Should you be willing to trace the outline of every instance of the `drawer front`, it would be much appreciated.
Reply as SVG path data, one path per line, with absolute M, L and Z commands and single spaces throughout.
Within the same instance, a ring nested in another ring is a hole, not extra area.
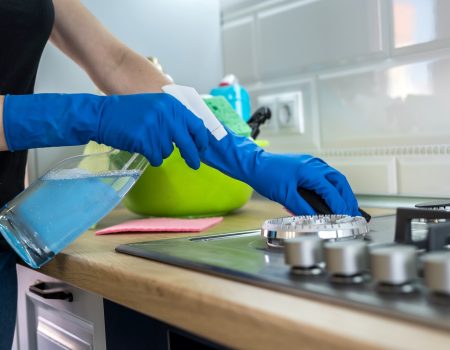
M 18 308 L 18 343 L 19 349 L 41 350 L 78 349 L 82 350 L 93 349 L 106 349 L 103 302 L 100 296 L 87 292 L 23 266 L 17 265 L 18 277 L 19 297 Z

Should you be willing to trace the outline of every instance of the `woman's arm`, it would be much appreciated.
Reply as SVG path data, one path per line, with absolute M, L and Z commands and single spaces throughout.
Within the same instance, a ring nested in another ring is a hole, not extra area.
M 161 87 L 170 83 L 170 80 L 145 58 L 132 50 L 118 40 L 105 28 L 97 20 L 78 0 L 53 0 L 55 11 L 55 22 L 50 39 L 56 46 L 77 63 L 86 71 L 100 90 L 107 94 L 129 94 L 147 92 L 161 92 Z M 4 96 L 0 96 L 0 151 L 8 150 L 3 127 L 3 108 Z
M 53 0 L 55 11 L 55 21 L 51 36 L 51 42 L 83 68 L 89 75 L 98 88 L 107 94 L 127 94 L 145 92 L 161 92 L 161 87 L 171 82 L 159 70 L 144 57 L 133 51 L 117 39 L 77 0 Z
M 0 151 L 4 151 L 8 150 L 8 149 L 5 138 L 3 124 L 3 112 L 4 96 L 0 95 Z

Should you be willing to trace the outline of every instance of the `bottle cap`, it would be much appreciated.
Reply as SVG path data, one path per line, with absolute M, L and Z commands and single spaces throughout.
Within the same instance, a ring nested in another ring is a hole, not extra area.
M 219 86 L 226 86 L 238 84 L 238 80 L 234 74 L 228 74 L 230 75 L 226 75 L 219 84 Z

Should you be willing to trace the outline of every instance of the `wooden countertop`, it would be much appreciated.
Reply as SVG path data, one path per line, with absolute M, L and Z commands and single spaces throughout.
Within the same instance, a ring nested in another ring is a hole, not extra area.
M 118 244 L 191 235 L 195 234 L 160 233 L 154 234 L 131 234 L 96 236 L 89 230 L 43 268 L 42 272 L 88 291 L 94 292 L 120 304 L 229 347 L 251 349 L 347 349 L 448 349 L 450 345 L 450 333 L 331 304 L 297 297 L 148 260 L 117 253 L 113 250 Z M 252 200 L 244 208 L 226 217 L 224 221 L 204 233 L 214 233 L 258 228 L 265 219 L 287 214 L 278 204 L 263 200 Z M 104 227 L 137 217 L 125 209 L 121 208 L 115 210 L 100 223 L 98 227 Z M 372 211 L 371 214 L 379 214 L 384 210 Z

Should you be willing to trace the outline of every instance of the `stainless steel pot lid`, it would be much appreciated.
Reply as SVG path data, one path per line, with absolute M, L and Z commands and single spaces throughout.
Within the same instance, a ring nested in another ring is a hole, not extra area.
M 267 220 L 263 223 L 261 230 L 261 235 L 266 238 L 269 246 L 284 246 L 284 240 L 306 235 L 316 235 L 325 240 L 335 240 L 361 238 L 370 231 L 366 220 L 362 217 L 354 217 L 346 215 L 333 215 L 294 216 L 278 218 Z

